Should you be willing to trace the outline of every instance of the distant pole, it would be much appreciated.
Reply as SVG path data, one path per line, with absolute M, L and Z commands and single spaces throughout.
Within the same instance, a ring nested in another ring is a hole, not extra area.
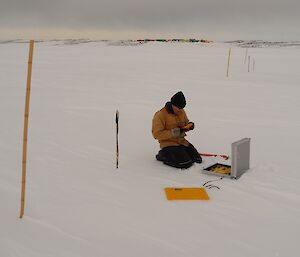
M 119 142 L 118 138 L 119 128 L 119 113 L 117 109 L 116 114 L 116 120 L 115 118 L 116 122 L 116 167 L 118 170 L 119 158 Z
M 250 72 L 250 56 L 248 56 L 248 72 Z
M 247 57 L 248 53 L 248 49 L 247 47 L 245 56 L 244 60 L 244 64 L 246 64 Z
M 229 70 L 230 60 L 231 52 L 231 48 L 229 48 L 228 60 L 227 67 L 227 75 L 226 75 L 228 78 L 229 74 Z
M 23 140 L 23 147 L 22 168 L 22 180 L 21 197 L 21 201 L 20 218 L 22 218 L 24 214 L 25 202 L 25 197 L 26 177 L 26 173 L 27 153 L 27 148 L 28 128 L 29 107 L 30 101 L 30 90 L 31 82 L 32 68 L 33 50 L 34 44 L 34 40 L 30 40 L 29 51 L 28 66 L 27 79 L 27 83 L 25 101 L 24 121 Z
M 253 57 L 253 72 L 255 69 L 255 59 Z

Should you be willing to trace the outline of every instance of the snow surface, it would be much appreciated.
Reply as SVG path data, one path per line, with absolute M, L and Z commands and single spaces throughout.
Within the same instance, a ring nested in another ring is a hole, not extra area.
M 0 196 L 1 210 L 0 229 L 0 257 L 67 257 L 88 256 L 139 257 L 248 256 L 275 256 L 292 257 L 299 256 L 300 216 L 300 164 L 299 160 L 300 124 L 300 77 L 299 73 L 300 47 L 250 48 L 248 53 L 255 62 L 254 72 L 251 61 L 251 72 L 247 72 L 248 66 L 244 62 L 246 49 L 233 46 L 229 78 L 225 78 L 229 44 L 218 43 L 212 44 L 150 43 L 136 46 L 112 44 L 105 42 L 92 42 L 73 44 L 52 41 L 36 43 L 34 51 L 29 129 L 26 204 L 24 219 L 19 219 L 24 106 L 27 70 L 28 44 L 15 42 L 0 43 L 0 114 L 1 118 L 0 135 Z M 210 201 L 166 201 L 163 189 L 167 187 L 200 187 L 205 182 L 215 178 L 201 173 L 202 168 L 222 159 L 205 157 L 203 164 L 196 164 L 188 170 L 178 170 L 165 166 L 154 159 L 159 144 L 151 136 L 151 123 L 154 112 L 160 109 L 171 96 L 180 90 L 185 93 L 187 100 L 186 110 L 189 117 L 196 125 L 195 130 L 190 132 L 188 138 L 201 152 L 229 154 L 231 143 L 244 137 L 251 137 L 251 169 L 238 180 L 225 179 L 213 183 L 221 188 L 208 190 Z M 120 169 L 115 169 L 115 109 L 120 111 Z

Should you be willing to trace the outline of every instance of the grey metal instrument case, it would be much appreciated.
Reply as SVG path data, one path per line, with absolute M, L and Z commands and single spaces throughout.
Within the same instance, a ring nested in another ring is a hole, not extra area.
M 240 140 L 233 143 L 232 142 L 231 149 L 231 166 L 218 163 L 216 163 L 207 167 L 202 170 L 202 172 L 206 174 L 232 178 L 237 179 L 250 168 L 250 138 L 244 138 Z

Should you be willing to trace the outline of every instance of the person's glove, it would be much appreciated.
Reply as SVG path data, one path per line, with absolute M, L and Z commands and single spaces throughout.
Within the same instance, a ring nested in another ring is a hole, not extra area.
M 182 127 L 181 128 L 182 131 L 186 132 L 190 130 L 193 130 L 194 128 L 194 123 L 193 122 L 189 122 L 186 126 Z
M 184 136 L 184 132 L 180 129 L 182 128 L 177 127 L 172 129 L 171 128 L 171 133 L 173 138 L 185 137 Z

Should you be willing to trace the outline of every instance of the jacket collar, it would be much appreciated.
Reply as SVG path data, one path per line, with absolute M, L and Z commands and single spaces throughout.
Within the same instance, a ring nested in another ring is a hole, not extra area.
M 168 113 L 173 114 L 175 114 L 173 110 L 172 103 L 171 102 L 167 102 L 165 105 L 165 107 Z

